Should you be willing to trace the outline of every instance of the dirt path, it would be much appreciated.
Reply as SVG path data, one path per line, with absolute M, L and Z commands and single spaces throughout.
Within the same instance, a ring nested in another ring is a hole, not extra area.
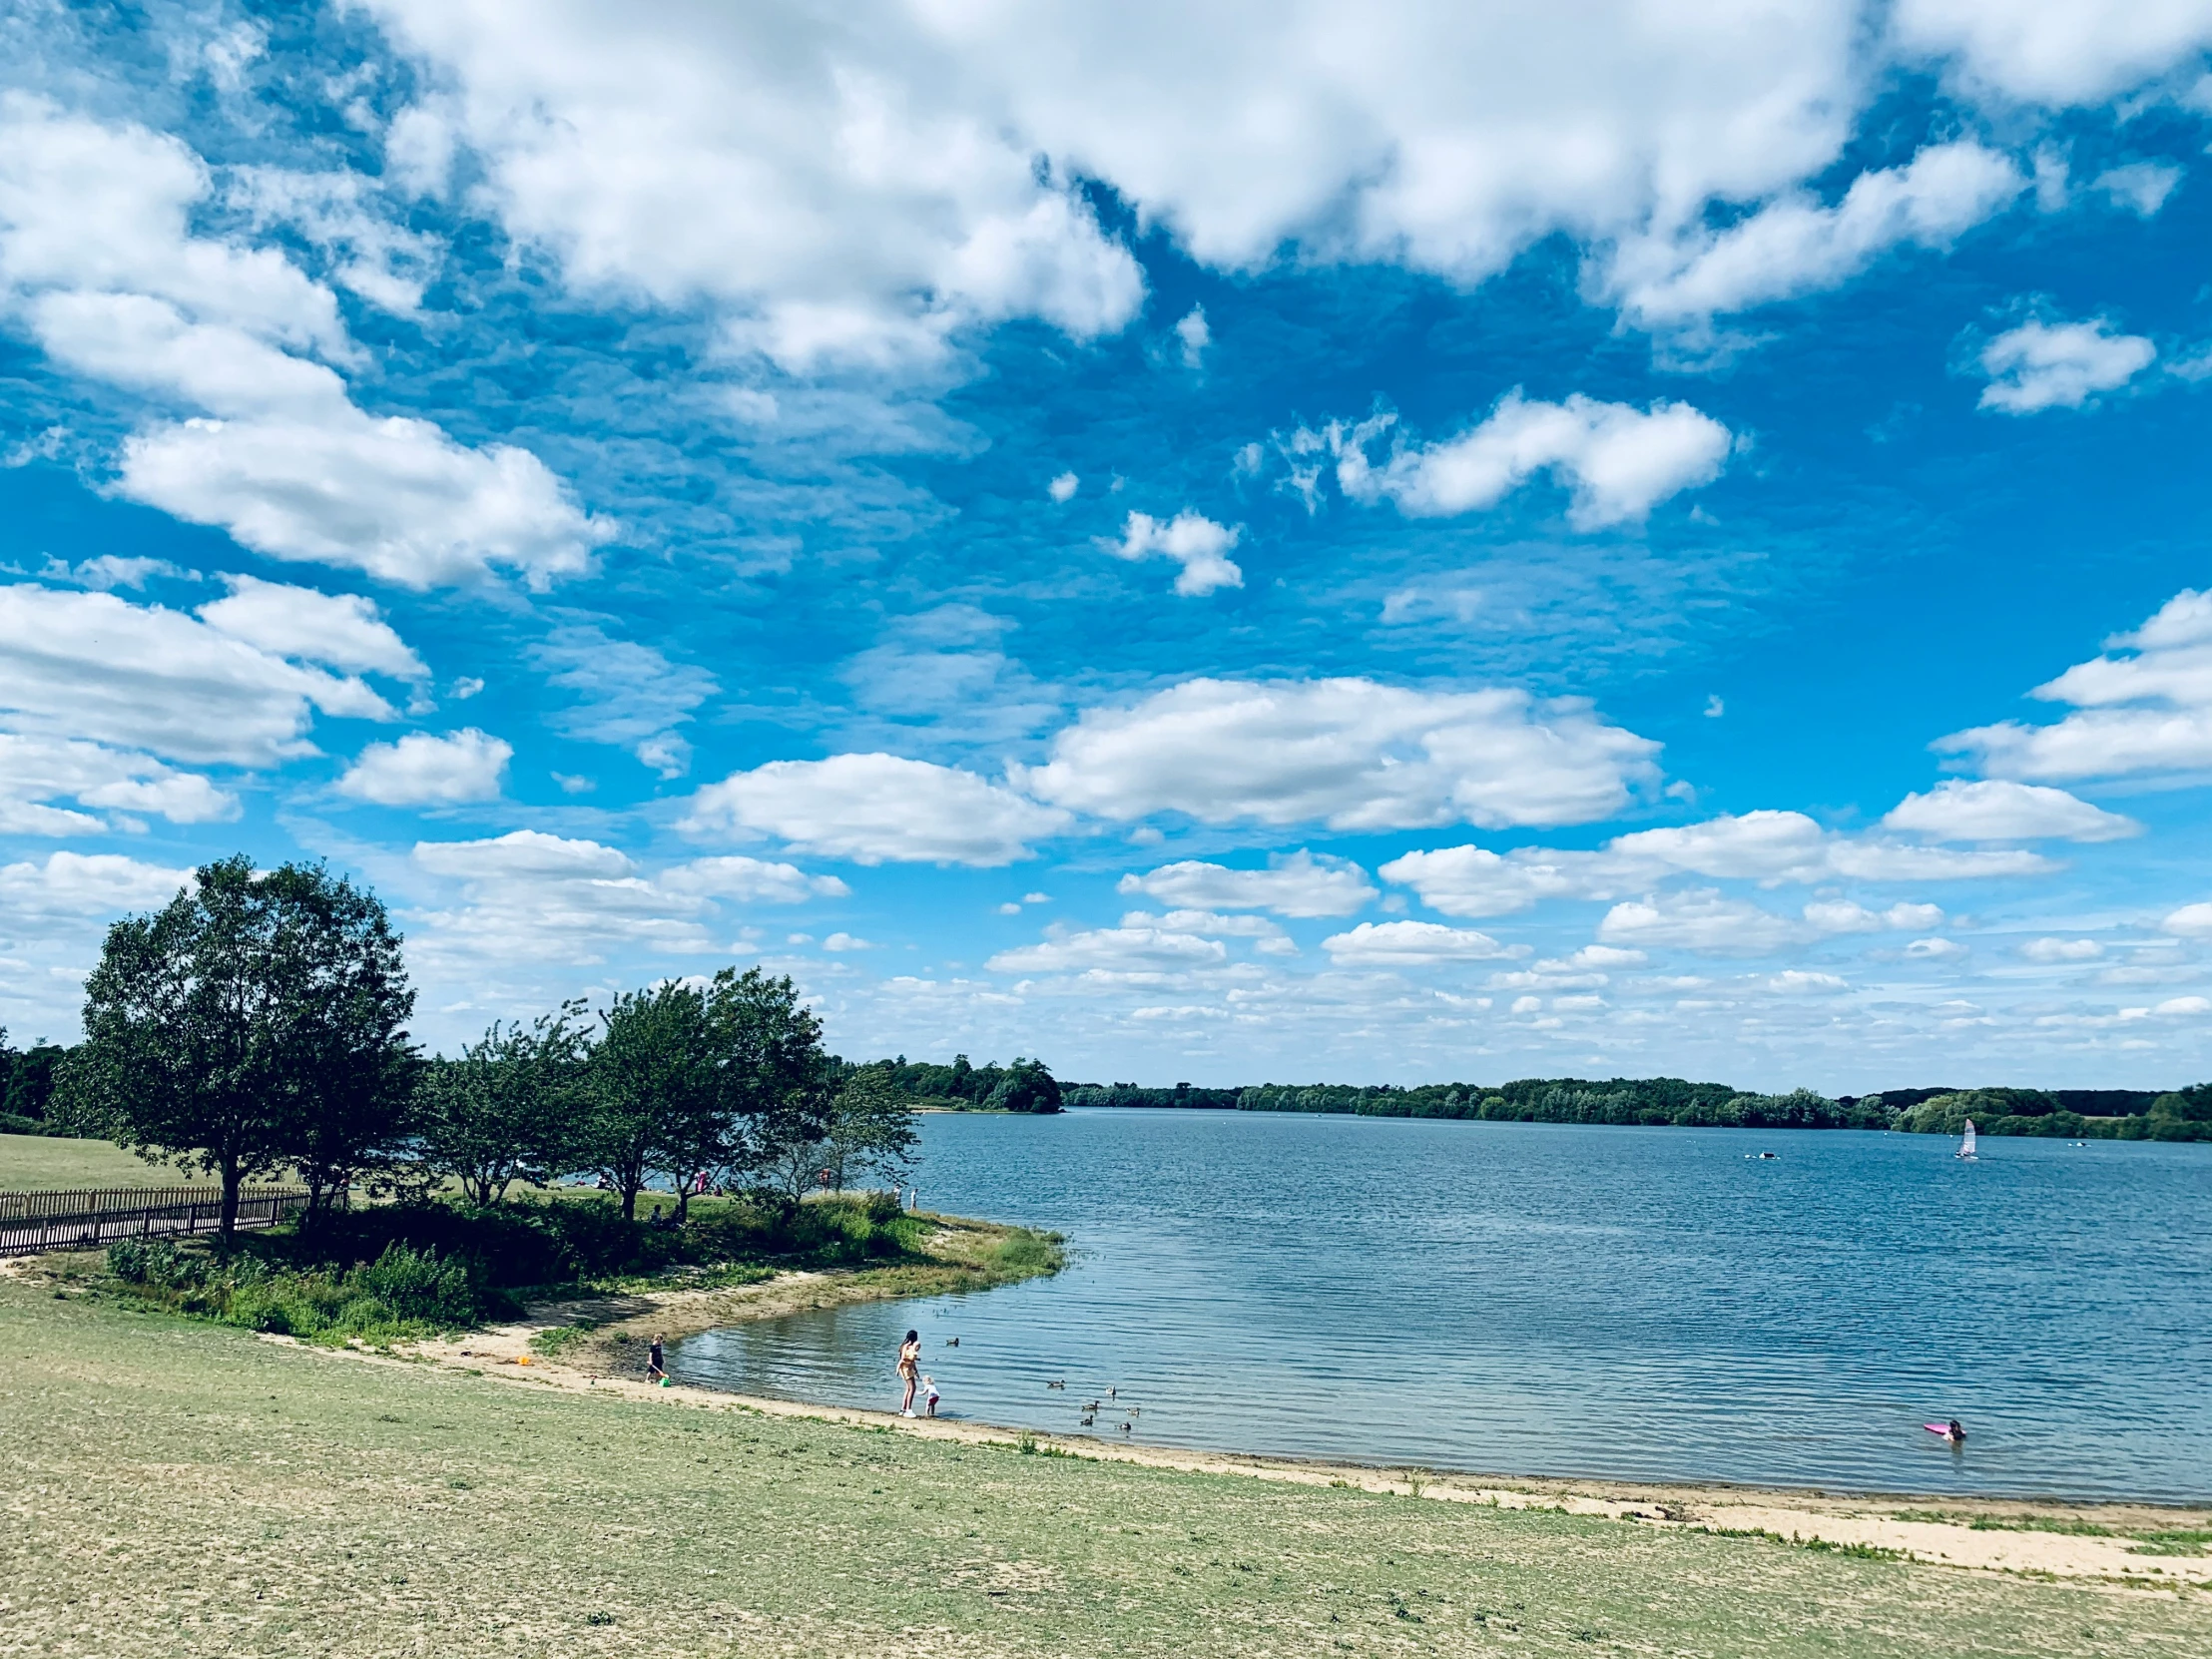
M 2212 1553 L 2145 1555 L 2136 1548 L 2145 1534 L 2212 1527 L 2212 1512 L 2136 1504 L 2060 1504 L 2001 1499 L 1829 1494 L 1815 1491 L 1449 1474 L 1111 1443 L 961 1420 L 903 1419 L 893 1413 L 817 1405 L 680 1385 L 652 1386 L 642 1381 L 643 1342 L 657 1331 L 671 1339 L 722 1325 L 898 1294 L 867 1273 L 789 1273 L 758 1284 L 728 1289 L 644 1294 L 538 1306 L 522 1322 L 406 1349 L 407 1360 L 454 1368 L 521 1386 L 587 1391 L 693 1409 L 746 1409 L 774 1415 L 880 1427 L 940 1439 L 982 1444 L 1027 1434 L 1041 1449 L 1104 1461 L 1321 1486 L 1341 1485 L 1506 1508 L 1548 1508 L 1656 1527 L 1773 1534 L 1784 1539 L 1895 1552 L 1907 1559 L 1966 1569 L 2092 1579 L 2153 1590 L 2212 1584 Z M 554 1359 L 532 1349 L 532 1338 L 588 1319 L 599 1327 Z

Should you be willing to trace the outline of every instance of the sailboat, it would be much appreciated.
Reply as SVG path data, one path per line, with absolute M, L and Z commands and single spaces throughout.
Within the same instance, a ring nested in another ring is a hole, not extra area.
M 1967 1160 L 1977 1160 L 1975 1128 L 1970 1118 L 1965 1121 L 1961 1145 L 1955 1156 Z

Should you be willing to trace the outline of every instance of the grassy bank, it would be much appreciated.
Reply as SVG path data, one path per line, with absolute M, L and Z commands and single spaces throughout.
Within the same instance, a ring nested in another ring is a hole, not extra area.
M 701 1411 L 406 1364 L 380 1364 L 267 1343 L 242 1332 L 78 1300 L 17 1280 L 0 1292 L 0 1648 L 10 1652 L 175 1655 L 504 1653 L 1268 1655 L 1360 1653 L 2169 1654 L 2212 1651 L 2212 1601 L 1992 1576 L 1537 1510 L 1498 1510 L 1104 1463 L 738 1411 Z
M 576 1192 L 482 1208 L 447 1199 L 367 1206 L 323 1217 L 313 1225 L 245 1235 L 227 1256 L 207 1240 L 128 1240 L 109 1247 L 93 1293 L 259 1332 L 329 1344 L 390 1345 L 519 1318 L 531 1304 L 656 1305 L 655 1293 L 677 1291 L 705 1309 L 696 1294 L 790 1279 L 813 1295 L 840 1301 L 982 1289 L 1057 1270 L 1063 1260 L 1059 1239 L 1017 1228 L 906 1213 L 887 1195 L 829 1195 L 799 1204 L 769 1199 L 697 1199 L 683 1228 L 624 1218 L 606 1195 Z M 581 1318 L 575 1334 L 617 1323 L 601 1314 Z M 618 1343 L 627 1333 L 609 1328 L 597 1340 Z
M 208 1180 L 172 1167 L 147 1162 L 107 1141 L 9 1134 L 0 1136 L 0 1191 L 183 1186 Z

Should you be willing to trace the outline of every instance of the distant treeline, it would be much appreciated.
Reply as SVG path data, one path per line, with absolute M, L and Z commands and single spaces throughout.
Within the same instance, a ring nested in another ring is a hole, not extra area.
M 1666 1078 L 1592 1080 L 1561 1078 L 1517 1080 L 1497 1085 L 1259 1085 L 1240 1088 L 1148 1087 L 1124 1083 L 1063 1085 L 1063 1098 L 1069 1106 L 1171 1107 L 1582 1124 L 1809 1129 L 1880 1129 L 1957 1135 L 1971 1116 L 1980 1134 L 2212 1141 L 2212 1083 L 2177 1091 L 1982 1089 L 1929 1088 L 1833 1098 L 1802 1089 L 1779 1095 L 1744 1092 L 1725 1084 Z
M 5 1028 L 0 1028 L 0 1133 L 45 1134 L 58 1132 L 50 1121 L 50 1103 L 54 1094 L 56 1066 L 69 1051 L 61 1045 L 41 1043 L 20 1052 L 7 1045 Z
M 1046 1115 L 1062 1111 L 1063 1089 L 1042 1061 L 1017 1057 L 1005 1068 L 991 1062 L 977 1068 L 961 1053 L 949 1064 L 908 1061 L 904 1055 L 877 1064 L 886 1067 L 891 1084 L 916 1106 L 944 1110 L 993 1110 Z

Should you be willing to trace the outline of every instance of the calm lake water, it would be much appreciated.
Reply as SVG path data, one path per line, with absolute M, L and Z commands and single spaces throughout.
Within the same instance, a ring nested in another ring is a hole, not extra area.
M 1062 1276 L 974 1296 L 852 1308 L 706 1333 L 673 1350 L 678 1380 L 789 1398 L 894 1408 L 897 1338 L 917 1326 L 947 1415 L 1167 1444 L 1496 1472 L 1799 1484 L 1885 1490 L 2212 1500 L 2212 1146 L 1986 1140 L 1975 1164 L 1940 1137 L 1457 1123 L 1234 1113 L 1087 1110 L 1049 1119 L 936 1116 L 923 1120 L 922 1206 L 1065 1231 L 1077 1254 Z M 1969 1444 L 1954 1454 L 1920 1425 L 1956 1414 Z M 1079 1406 L 1102 1401 L 1093 1430 L 1078 1428 Z

